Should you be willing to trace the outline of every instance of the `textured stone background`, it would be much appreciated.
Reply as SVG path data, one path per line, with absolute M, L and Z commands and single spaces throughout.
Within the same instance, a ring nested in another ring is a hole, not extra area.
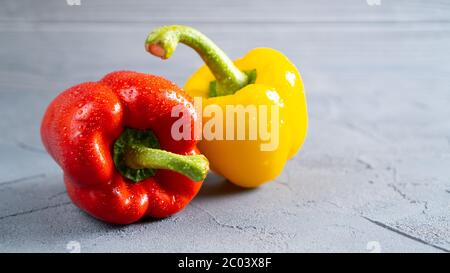
M 188 1 L 111 1 L 81 0 L 81 6 L 68 6 L 65 0 L 33 1 L 6 0 L 0 3 L 0 251 L 67 252 L 72 240 L 78 242 L 83 252 L 105 251 L 110 252 L 138 251 L 159 252 L 192 251 L 196 252 L 225 251 L 292 252 L 296 251 L 407 252 L 446 252 L 450 251 L 450 5 L 449 1 L 381 0 L 381 5 L 369 6 L 365 0 L 325 1 L 295 1 L 218 0 Z M 298 65 L 305 83 L 310 114 L 310 126 L 308 138 L 300 153 L 287 164 L 281 176 L 273 182 L 254 190 L 243 190 L 225 182 L 222 178 L 210 175 L 198 197 L 182 212 L 170 218 L 158 221 L 148 220 L 128 226 L 111 226 L 91 218 L 72 205 L 65 193 L 61 171 L 45 152 L 40 142 L 39 125 L 45 107 L 57 93 L 76 83 L 98 79 L 107 72 L 119 69 L 137 70 L 166 76 L 181 85 L 201 63 L 197 55 L 185 47 L 180 47 L 172 60 L 163 62 L 144 53 L 143 43 L 148 31 L 157 26 L 174 23 L 192 25 L 207 34 L 235 59 L 254 47 L 265 46 L 279 49 Z

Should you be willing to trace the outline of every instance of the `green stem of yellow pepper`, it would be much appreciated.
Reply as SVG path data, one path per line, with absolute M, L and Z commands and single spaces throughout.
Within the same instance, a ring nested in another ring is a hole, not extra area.
M 251 81 L 250 77 L 245 73 L 239 70 L 230 59 L 217 45 L 204 35 L 198 31 L 190 27 L 181 25 L 172 25 L 158 28 L 151 32 L 147 37 L 145 45 L 147 51 L 154 55 L 164 59 L 169 59 L 180 42 L 194 49 L 201 57 L 217 80 L 216 87 L 216 96 L 230 95 L 241 89 Z

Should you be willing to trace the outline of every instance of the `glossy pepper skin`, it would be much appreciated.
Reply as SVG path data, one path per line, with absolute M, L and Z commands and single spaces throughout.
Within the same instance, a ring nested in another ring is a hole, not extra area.
M 99 81 L 83 83 L 69 88 L 56 97 L 48 107 L 41 124 L 41 137 L 46 149 L 64 171 L 64 179 L 68 195 L 77 206 L 92 216 L 111 223 L 128 224 L 147 216 L 161 218 L 169 216 L 182 210 L 199 191 L 203 181 L 195 182 L 182 174 L 167 170 L 157 170 L 155 175 L 135 184 L 123 176 L 117 169 L 113 161 L 112 148 L 114 143 L 127 127 L 140 130 L 151 129 L 158 139 L 161 149 L 182 155 L 197 155 L 196 140 L 174 140 L 171 135 L 171 127 L 177 118 L 171 116 L 172 107 L 182 105 L 191 116 L 187 119 L 193 124 L 195 111 L 192 106 L 190 97 L 174 84 L 163 78 L 147 74 L 125 71 L 117 71 L 109 74 Z
M 197 51 L 206 63 L 192 75 L 185 85 L 184 90 L 194 97 L 202 97 L 202 103 L 203 109 L 210 105 L 218 105 L 226 113 L 225 106 L 230 105 L 265 105 L 269 110 L 271 106 L 279 107 L 279 145 L 274 151 L 263 151 L 260 145 L 268 141 L 262 139 L 259 134 L 257 140 L 209 140 L 203 139 L 199 141 L 199 149 L 206 155 L 210 162 L 212 170 L 222 175 L 232 182 L 243 187 L 256 187 L 277 177 L 282 171 L 286 161 L 295 155 L 304 142 L 307 133 L 308 121 L 307 106 L 302 79 L 295 65 L 283 54 L 273 49 L 267 48 L 257 48 L 249 51 L 244 57 L 237 60 L 233 63 L 208 39 L 200 33 L 188 27 L 182 26 L 168 26 L 156 30 L 149 35 L 146 42 L 147 51 L 164 59 L 169 57 L 174 50 L 174 43 L 180 42 L 192 47 Z M 214 81 L 223 84 L 221 92 L 218 96 L 211 97 L 210 83 Z M 251 83 L 248 79 L 239 80 L 245 77 L 241 72 L 256 70 L 256 79 Z M 203 117 L 203 125 L 212 117 Z M 226 82 L 227 75 L 234 80 L 230 83 Z
M 303 143 L 307 132 L 308 119 L 306 103 L 302 81 L 299 73 L 295 66 L 282 54 L 274 49 L 266 48 L 258 48 L 250 51 L 242 58 L 235 61 L 235 65 L 243 71 L 249 71 L 255 69 L 257 75 L 255 83 L 247 85 L 232 95 L 215 97 L 210 98 L 208 94 L 209 90 L 209 82 L 214 81 L 214 77 L 206 65 L 195 72 L 185 85 L 184 90 L 192 96 L 201 96 L 203 100 L 203 107 L 213 104 L 220 105 L 224 114 L 226 105 L 266 105 L 269 110 L 272 105 L 279 107 L 279 141 L 278 148 L 272 151 L 261 151 L 261 145 L 269 141 L 259 138 L 255 140 L 201 140 L 198 145 L 203 154 L 209 159 L 212 169 L 237 184 L 244 187 L 254 187 L 277 177 L 282 171 L 286 161 L 295 155 Z M 205 117 L 202 124 L 205 124 L 210 118 Z M 275 91 L 279 96 L 273 96 Z

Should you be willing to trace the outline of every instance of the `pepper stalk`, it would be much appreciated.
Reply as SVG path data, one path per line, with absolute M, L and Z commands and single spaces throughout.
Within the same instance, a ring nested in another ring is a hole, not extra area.
M 134 182 L 138 182 L 155 175 L 155 169 L 161 169 L 170 170 L 181 174 L 196 182 L 204 180 L 208 172 L 209 167 L 209 163 L 204 155 L 181 155 L 160 149 L 157 138 L 151 130 L 142 131 L 128 128 L 122 134 L 116 141 L 113 148 L 113 159 L 116 167 L 122 175 Z
M 148 36 L 145 43 L 145 47 L 148 52 L 163 59 L 167 59 L 171 57 L 176 48 L 178 43 L 182 43 L 194 49 L 200 56 L 206 64 L 216 79 L 214 86 L 216 96 L 230 95 L 241 89 L 248 84 L 253 83 L 255 79 L 255 71 L 251 71 L 247 73 L 238 69 L 233 62 L 217 45 L 204 35 L 198 31 L 190 27 L 181 25 L 172 25 L 158 28 L 152 31 Z

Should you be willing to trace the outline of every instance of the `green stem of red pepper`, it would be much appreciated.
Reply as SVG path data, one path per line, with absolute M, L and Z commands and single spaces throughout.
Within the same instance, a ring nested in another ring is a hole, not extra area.
M 145 45 L 148 52 L 163 59 L 169 59 L 180 42 L 192 48 L 199 54 L 217 80 L 216 87 L 216 96 L 230 95 L 252 82 L 252 77 L 237 68 L 232 61 L 217 45 L 204 35 L 191 27 L 179 25 L 171 25 L 158 28 L 151 32 L 147 38 Z
M 155 136 L 151 130 L 144 131 L 132 129 L 126 129 L 114 145 L 114 160 L 116 167 L 123 176 L 135 182 L 143 180 L 155 174 L 155 169 L 161 169 L 170 170 L 184 175 L 194 181 L 201 181 L 205 179 L 209 168 L 209 163 L 205 156 L 201 155 L 182 155 L 159 149 L 159 144 Z

